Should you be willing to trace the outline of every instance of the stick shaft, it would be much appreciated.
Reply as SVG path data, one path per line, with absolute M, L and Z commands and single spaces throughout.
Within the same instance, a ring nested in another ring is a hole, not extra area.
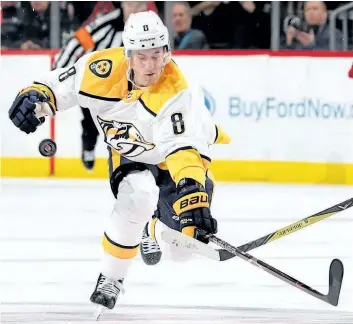
M 222 248 L 217 250 L 209 245 L 176 230 L 170 229 L 162 231 L 162 238 L 165 242 L 174 246 L 174 247 L 187 249 L 192 253 L 198 253 L 204 256 L 204 257 L 218 261 L 224 261 L 224 254 L 226 254 L 226 260 L 229 259 L 228 254 L 237 256 L 275 277 L 293 286 L 314 297 L 332 305 L 337 307 L 341 289 L 344 270 L 343 264 L 340 260 L 336 259 L 331 262 L 329 274 L 329 290 L 327 296 L 274 267 L 242 251 L 219 238 L 214 235 L 208 236 L 209 241 Z M 214 252 L 218 252 L 218 257 L 214 258 Z
M 247 252 L 259 247 L 267 244 L 281 238 L 298 231 L 302 229 L 320 221 L 336 214 L 353 206 L 353 198 L 349 199 L 336 205 L 322 211 L 305 218 L 301 220 L 286 227 L 280 229 L 274 232 L 255 240 L 238 247 L 238 249 L 244 252 Z
M 293 287 L 297 288 L 310 295 L 323 301 L 327 302 L 327 296 L 294 278 L 285 273 L 262 261 L 238 249 L 237 247 L 233 246 L 217 237 L 213 235 L 210 237 L 210 241 L 242 259 L 248 262 L 262 270 L 293 286 Z

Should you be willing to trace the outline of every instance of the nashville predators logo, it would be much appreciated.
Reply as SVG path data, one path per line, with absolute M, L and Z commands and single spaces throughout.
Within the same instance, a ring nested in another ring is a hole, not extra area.
M 133 124 L 129 123 L 113 121 L 106 121 L 97 116 L 98 121 L 105 135 L 105 141 L 109 146 L 118 151 L 119 154 L 126 157 L 135 157 L 147 151 L 152 150 L 155 146 L 154 144 L 149 142 L 145 141 L 143 137 Z
M 97 76 L 103 78 L 105 78 L 109 76 L 111 72 L 112 68 L 112 61 L 107 59 L 102 59 L 104 60 L 97 60 L 91 63 L 89 67 L 91 72 Z

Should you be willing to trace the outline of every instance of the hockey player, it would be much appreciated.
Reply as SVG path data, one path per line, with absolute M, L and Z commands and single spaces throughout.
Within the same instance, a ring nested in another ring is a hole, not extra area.
M 157 14 L 149 11 L 130 15 L 125 25 L 123 36 L 124 48 L 113 48 L 90 53 L 83 56 L 70 68 L 51 71 L 46 77 L 34 81 L 32 85 L 20 91 L 9 110 L 9 117 L 18 128 L 28 134 L 34 132 L 44 122 L 44 118 L 78 105 L 89 109 L 108 146 L 111 188 L 116 200 L 112 213 L 106 225 L 102 243 L 104 251 L 99 278 L 90 299 L 94 303 L 112 310 L 123 287 L 123 282 L 137 253 L 144 226 L 157 209 L 159 222 L 193 237 L 198 227 L 209 233 L 217 233 L 217 223 L 210 211 L 213 186 L 209 171 L 210 159 L 209 147 L 216 141 L 228 142 L 229 138 L 214 123 L 204 104 L 203 90 L 188 83 L 178 66 L 171 59 L 168 31 Z
M 111 1 L 112 5 L 116 9 L 108 13 L 98 17 L 86 25 L 78 29 L 73 36 L 56 56 L 54 62 L 53 69 L 70 67 L 83 55 L 91 52 L 103 49 L 122 46 L 122 33 L 125 22 L 131 13 L 135 13 L 143 11 L 147 11 L 148 3 L 145 1 L 121 1 L 123 2 Z M 81 122 L 82 128 L 82 148 L 81 159 L 83 164 L 87 170 L 93 170 L 95 161 L 95 148 L 99 134 L 89 110 L 84 107 L 81 107 L 83 118 Z

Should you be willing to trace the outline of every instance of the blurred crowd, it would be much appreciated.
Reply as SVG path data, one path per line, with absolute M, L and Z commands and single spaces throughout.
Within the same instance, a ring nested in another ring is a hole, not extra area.
M 171 7 L 171 25 L 173 33 L 172 44 L 173 49 L 269 49 L 271 42 L 271 1 L 173 1 Z M 286 1 L 281 3 L 281 28 L 280 39 L 282 48 L 291 49 L 329 49 L 328 11 L 336 8 L 346 2 L 334 1 L 329 2 L 317 1 Z M 51 3 L 47 1 L 1 1 L 1 49 L 45 49 L 50 48 L 50 9 Z M 166 8 L 165 1 L 60 1 L 60 47 L 64 47 L 77 33 L 80 28 L 94 24 L 97 19 L 116 12 L 114 23 L 110 20 L 109 24 L 118 32 L 122 31 L 124 22 L 130 13 L 145 10 L 152 10 L 156 12 L 164 19 Z M 337 49 L 342 49 L 343 39 L 341 31 L 342 27 L 338 20 L 336 32 L 335 43 Z M 349 19 L 349 37 L 351 37 L 352 25 Z

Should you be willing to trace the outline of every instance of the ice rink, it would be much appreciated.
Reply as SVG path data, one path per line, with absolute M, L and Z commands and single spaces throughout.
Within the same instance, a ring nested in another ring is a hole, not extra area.
M 126 292 L 113 312 L 103 314 L 100 321 L 104 323 L 146 323 L 194 324 L 198 323 L 243 324 L 319 324 L 353 324 L 353 207 L 305 229 L 250 252 L 254 255 L 322 292 L 327 293 L 329 264 L 333 258 L 341 258 L 345 267 L 345 273 L 339 306 L 334 307 L 319 301 L 239 259 L 234 259 L 220 263 L 199 257 L 184 263 L 171 262 L 166 253 L 161 264 L 152 267 L 144 265 L 139 256 L 135 262 L 125 283 Z M 3 179 L 1 183 L 0 240 L 0 323 L 78 323 L 83 324 L 94 323 L 93 314 L 96 309 L 88 301 L 97 280 L 101 246 L 100 242 L 105 218 L 110 216 L 114 201 L 107 181 L 29 180 L 17 180 Z M 338 186 L 302 186 L 266 184 L 218 184 L 212 206 L 214 216 L 220 221 L 218 236 L 238 246 L 352 197 L 353 188 Z

